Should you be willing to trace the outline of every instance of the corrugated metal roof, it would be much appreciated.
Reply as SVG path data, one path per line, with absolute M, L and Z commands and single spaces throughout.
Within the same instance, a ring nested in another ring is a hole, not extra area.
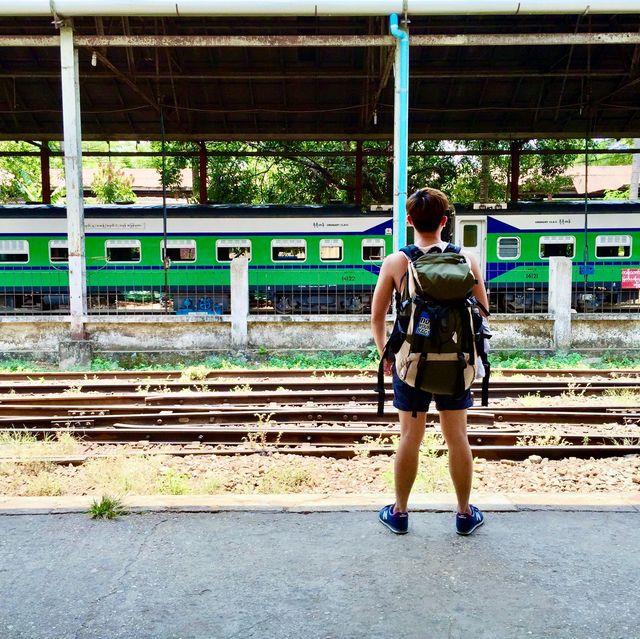
M 84 139 L 159 139 L 160 131 L 158 103 L 165 105 L 167 136 L 176 139 L 391 139 L 393 123 L 392 47 L 270 47 L 113 47 L 96 49 L 96 66 L 92 66 L 92 49 L 79 49 Z M 448 46 L 411 48 L 410 131 L 413 138 L 510 137 L 583 137 L 587 131 L 600 136 L 637 136 L 640 132 L 640 51 L 635 44 L 517 46 L 518 34 L 639 33 L 640 13 L 636 14 L 580 16 L 463 16 L 411 17 L 411 34 L 512 34 L 515 40 L 512 46 Z M 54 48 L 0 47 L 0 137 L 7 139 L 60 139 L 62 131 L 59 51 Z M 75 26 L 78 35 L 283 35 L 387 35 L 388 17 L 375 18 L 202 18 L 196 19 L 106 18 L 76 19 Z M 54 35 L 56 31 L 48 18 L 0 19 L 0 35 Z

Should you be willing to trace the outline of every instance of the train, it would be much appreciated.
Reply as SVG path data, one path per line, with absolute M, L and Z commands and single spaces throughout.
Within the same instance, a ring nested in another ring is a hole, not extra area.
M 455 240 L 464 250 L 475 254 L 483 268 L 493 310 L 500 312 L 546 312 L 548 307 L 549 258 L 555 256 L 566 257 L 572 260 L 572 308 L 581 312 L 627 309 L 638 310 L 638 289 L 640 285 L 640 201 L 587 201 L 522 202 L 514 206 L 498 205 L 456 206 L 453 226 Z
M 132 205 L 88 205 L 85 210 L 87 292 L 90 312 L 162 310 L 178 314 L 226 314 L 230 306 L 230 263 L 236 256 L 248 258 L 251 313 L 368 313 L 380 265 L 393 246 L 393 207 L 376 205 L 365 210 L 355 206 L 338 205 L 173 205 L 166 207 Z M 475 255 L 484 269 L 492 310 L 503 312 L 545 312 L 548 305 L 548 258 L 561 255 L 573 261 L 573 306 L 578 311 L 637 308 L 640 281 L 640 202 L 559 202 L 522 202 L 515 205 L 456 205 L 446 229 L 447 237 Z M 0 309 L 1 313 L 64 312 L 69 303 L 66 216 L 65 207 L 45 205 L 9 205 L 0 207 Z

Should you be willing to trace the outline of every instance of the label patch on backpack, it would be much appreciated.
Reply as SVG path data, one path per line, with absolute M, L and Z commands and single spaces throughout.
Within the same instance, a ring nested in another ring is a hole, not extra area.
M 424 337 L 430 337 L 431 331 L 431 325 L 429 313 L 427 311 L 423 311 L 419 317 L 417 326 L 414 332 L 417 335 Z

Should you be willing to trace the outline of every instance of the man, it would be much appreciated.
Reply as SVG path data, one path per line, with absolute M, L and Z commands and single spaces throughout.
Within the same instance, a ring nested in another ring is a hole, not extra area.
M 430 402 L 434 399 L 439 414 L 441 429 L 449 451 L 449 469 L 457 497 L 456 532 L 462 535 L 469 535 L 485 521 L 481 511 L 469 503 L 472 482 L 473 460 L 467 436 L 467 409 L 474 404 L 470 390 L 460 397 L 436 395 L 411 387 L 399 379 L 391 361 L 385 361 L 385 374 L 393 374 L 394 405 L 399 411 L 401 435 L 394 466 L 396 502 L 379 510 L 379 520 L 395 534 L 404 534 L 408 532 L 408 498 L 418 470 L 419 451 L 425 432 L 426 416 Z M 435 188 L 421 188 L 407 199 L 407 223 L 414 228 L 416 245 L 425 253 L 437 246 L 442 252 L 449 244 L 441 239 L 441 233 L 447 222 L 450 205 L 446 196 Z M 372 303 L 372 332 L 378 351 L 382 355 L 386 341 L 386 316 L 395 290 L 401 292 L 408 267 L 408 257 L 401 251 L 388 256 L 382 264 Z M 473 255 L 463 252 L 477 281 L 471 293 L 487 309 L 488 301 L 480 266 Z M 417 408 L 416 417 L 412 417 L 412 412 Z

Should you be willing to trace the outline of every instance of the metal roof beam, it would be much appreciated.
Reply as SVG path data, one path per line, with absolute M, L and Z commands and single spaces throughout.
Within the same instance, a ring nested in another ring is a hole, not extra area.
M 215 47 L 377 47 L 395 46 L 393 37 L 385 35 L 279 36 L 270 35 L 248 36 L 239 35 L 193 36 L 159 35 L 77 35 L 73 43 L 78 47 L 98 48 L 103 47 L 168 47 L 172 48 Z M 412 35 L 410 41 L 410 46 L 439 47 L 539 46 L 590 45 L 628 45 L 640 44 L 640 32 L 603 32 L 599 33 L 545 33 L 481 34 L 457 34 Z M 17 35 L 13 36 L 0 36 L 0 47 L 58 47 L 60 43 L 59 36 L 43 36 Z

